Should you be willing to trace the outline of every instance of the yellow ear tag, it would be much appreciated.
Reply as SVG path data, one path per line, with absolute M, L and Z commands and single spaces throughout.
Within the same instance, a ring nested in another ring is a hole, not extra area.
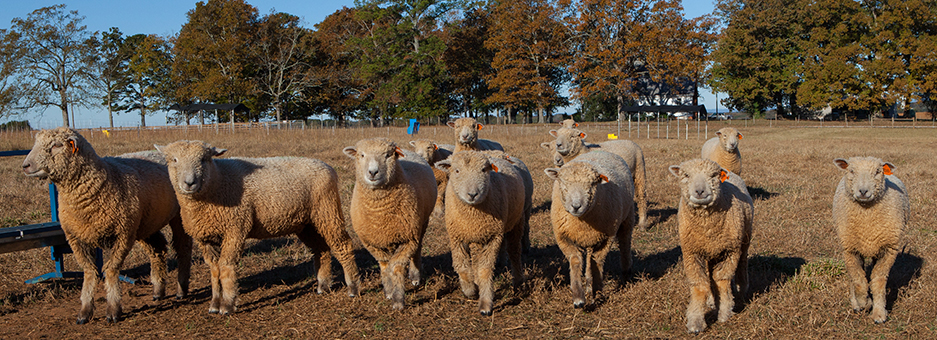
M 884 166 L 883 164 L 884 174 L 887 175 L 891 175 L 893 174 L 890 166 L 886 164 Z
M 492 169 L 496 172 L 500 172 L 499 171 L 498 167 L 493 164 L 491 164 Z
M 72 151 L 73 153 L 77 153 L 78 149 L 74 141 L 73 140 L 69 140 L 69 143 L 72 147 Z
M 720 173 L 720 181 L 723 182 L 724 182 L 729 178 L 726 171 L 724 170 L 723 169 Z

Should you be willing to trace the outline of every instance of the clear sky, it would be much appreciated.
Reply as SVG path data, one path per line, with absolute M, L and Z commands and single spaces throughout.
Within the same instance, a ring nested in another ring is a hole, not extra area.
M 103 31 L 117 26 L 125 35 L 142 34 L 156 34 L 165 36 L 177 33 L 186 21 L 186 15 L 189 10 L 194 9 L 196 1 L 188 0 L 162 0 L 156 1 L 112 0 L 49 1 L 45 0 L 12 0 L 4 2 L 0 9 L 0 28 L 8 29 L 13 18 L 24 18 L 35 9 L 65 2 L 67 10 L 77 10 L 79 14 L 85 17 L 84 23 L 90 31 Z M 342 7 L 354 7 L 354 0 L 309 0 L 303 1 L 289 0 L 247 0 L 248 3 L 256 7 L 261 15 L 266 14 L 274 10 L 300 16 L 307 22 L 307 27 L 311 27 Z M 61 124 L 61 112 L 55 107 L 47 109 L 44 113 L 29 113 L 24 116 L 0 119 L 0 123 L 10 120 L 28 119 L 34 128 L 52 128 Z M 102 108 L 77 108 L 76 126 L 80 128 L 107 126 L 107 112 Z M 713 11 L 713 0 L 683 0 L 686 17 L 696 17 Z M 137 126 L 140 120 L 137 112 L 119 113 L 114 117 L 115 125 L 124 126 Z M 701 89 L 701 104 L 705 104 L 710 111 L 715 110 L 715 96 L 705 89 Z M 147 117 L 147 125 L 165 125 L 165 111 Z

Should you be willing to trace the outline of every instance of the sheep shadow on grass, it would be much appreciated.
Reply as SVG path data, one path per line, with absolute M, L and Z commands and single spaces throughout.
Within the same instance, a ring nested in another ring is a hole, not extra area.
M 890 270 L 888 280 L 886 285 L 887 289 L 886 294 L 886 309 L 891 310 L 902 288 L 909 286 L 911 281 L 917 279 L 921 274 L 923 259 L 920 257 L 903 252 L 897 255 L 895 263 Z
M 756 296 L 770 292 L 772 287 L 779 286 L 786 282 L 795 275 L 806 263 L 805 259 L 798 257 L 780 257 L 772 255 L 766 256 L 757 255 L 749 257 L 748 263 L 749 285 L 749 289 L 748 293 L 737 297 L 740 303 L 738 303 L 736 309 L 741 310 Z
M 779 195 L 779 193 L 775 192 L 771 192 L 759 187 L 752 187 L 748 186 L 747 189 L 750 195 L 753 200 L 766 200 L 770 199 Z
M 644 277 L 655 280 L 661 278 L 669 272 L 679 261 L 682 255 L 682 250 L 680 246 L 676 246 L 667 250 L 641 257 L 635 256 L 634 258 L 632 271 L 635 277 Z M 617 251 L 615 256 L 618 256 Z
M 676 207 L 664 207 L 657 209 L 649 209 L 647 215 L 648 213 L 648 229 L 656 225 L 662 224 L 666 222 L 676 215 L 678 211 Z M 648 205 L 651 206 L 658 204 L 653 202 L 648 202 Z M 653 220 L 652 216 L 657 216 L 657 218 Z

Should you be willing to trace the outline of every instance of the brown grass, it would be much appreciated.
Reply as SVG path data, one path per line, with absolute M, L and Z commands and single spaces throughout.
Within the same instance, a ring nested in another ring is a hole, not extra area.
M 356 256 L 363 275 L 362 295 L 356 299 L 345 296 L 336 264 L 334 293 L 316 296 L 309 253 L 293 238 L 250 242 L 239 264 L 240 289 L 239 312 L 227 317 L 206 314 L 209 297 L 207 266 L 199 259 L 193 270 L 193 296 L 183 301 L 149 301 L 149 284 L 124 285 L 126 320 L 112 326 L 103 322 L 103 302 L 98 301 L 98 315 L 89 325 L 75 326 L 80 281 L 70 280 L 27 286 L 22 281 L 52 270 L 47 248 L 0 255 L 0 338 L 168 337 L 201 338 L 686 338 L 684 314 L 689 294 L 683 273 L 675 219 L 677 186 L 666 167 L 697 156 L 706 136 L 697 136 L 695 125 L 691 125 L 689 138 L 675 139 L 677 123 L 671 123 L 670 139 L 647 138 L 647 127 L 631 136 L 645 151 L 652 230 L 634 232 L 635 276 L 619 283 L 616 254 L 611 254 L 607 287 L 586 310 L 573 310 L 568 285 L 568 265 L 555 244 L 548 215 L 551 183 L 541 171 L 552 163 L 538 143 L 550 140 L 547 131 L 557 125 L 486 126 L 480 137 L 496 140 L 530 167 L 535 183 L 531 238 L 533 249 L 525 261 L 528 284 L 520 292 L 512 293 L 506 268 L 499 269 L 494 317 L 483 317 L 477 314 L 476 302 L 462 297 L 451 265 L 443 221 L 432 220 L 423 250 L 426 284 L 407 293 L 407 309 L 395 313 L 381 295 L 376 262 L 360 246 Z M 937 270 L 928 264 L 937 258 L 937 217 L 934 213 L 937 133 L 930 122 L 913 123 L 918 129 L 869 128 L 869 122 L 850 122 L 850 128 L 805 128 L 818 122 L 710 122 L 710 134 L 729 123 L 745 134 L 741 146 L 745 179 L 755 199 L 755 219 L 750 261 L 752 293 L 740 303 L 736 314 L 726 324 L 711 324 L 701 338 L 829 339 L 900 338 L 934 338 L 937 334 Z M 874 325 L 868 315 L 849 311 L 844 268 L 837 236 L 830 222 L 831 198 L 842 173 L 830 162 L 836 157 L 872 155 L 892 162 L 911 193 L 912 216 L 903 247 L 888 283 L 889 319 L 884 325 Z M 200 139 L 229 150 L 228 156 L 304 156 L 322 159 L 338 170 L 346 210 L 353 184 L 352 163 L 340 150 L 362 138 L 385 135 L 402 145 L 414 138 L 432 138 L 452 144 L 449 127 L 424 126 L 419 137 L 405 135 L 405 128 L 224 132 L 204 131 L 121 131 L 105 139 L 100 132 L 84 132 L 100 155 L 117 155 L 183 139 Z M 49 220 L 46 184 L 20 173 L 21 157 L 0 158 L 0 220 L 5 226 Z M 603 141 L 609 132 L 628 138 L 627 123 L 620 132 L 615 124 L 583 124 L 590 141 Z M 149 265 L 141 250 L 135 249 L 125 266 L 124 274 L 146 280 Z M 31 147 L 30 133 L 0 135 L 0 150 Z M 65 257 L 68 268 L 77 268 L 69 255 Z M 876 126 L 891 126 L 891 121 L 875 121 Z M 650 124 L 651 135 L 656 138 L 657 124 Z

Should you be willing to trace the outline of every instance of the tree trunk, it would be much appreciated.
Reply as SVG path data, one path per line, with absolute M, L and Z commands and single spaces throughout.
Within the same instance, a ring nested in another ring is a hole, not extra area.
M 67 108 L 67 104 L 62 106 L 61 106 L 63 122 L 63 126 L 66 127 L 70 127 L 69 118 L 69 113 Z
M 145 119 L 146 111 L 146 107 L 141 104 L 140 112 L 141 118 L 141 127 L 146 127 Z
M 624 99 L 620 92 L 616 97 L 617 107 L 616 111 L 617 115 L 617 119 L 618 121 L 622 121 L 622 115 L 623 101 Z
M 112 95 L 110 91 L 109 91 L 107 95 L 108 116 L 109 118 L 109 126 L 112 130 L 114 126 L 113 122 L 112 103 Z

